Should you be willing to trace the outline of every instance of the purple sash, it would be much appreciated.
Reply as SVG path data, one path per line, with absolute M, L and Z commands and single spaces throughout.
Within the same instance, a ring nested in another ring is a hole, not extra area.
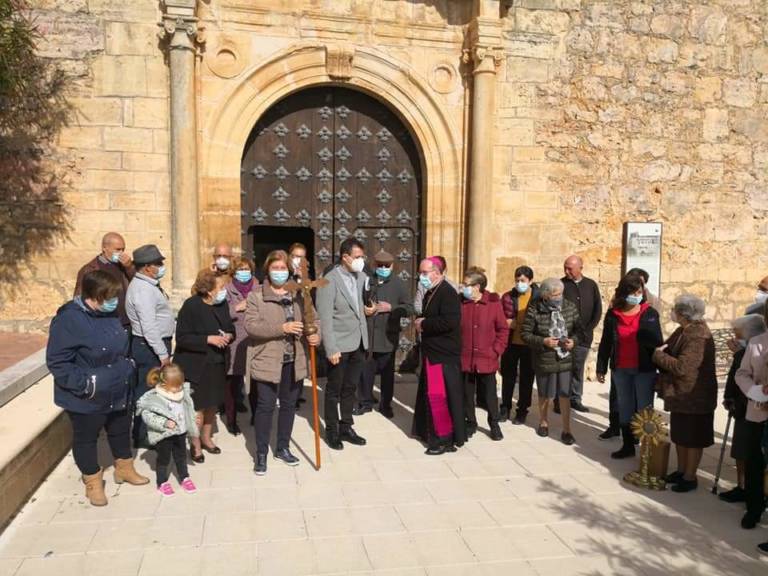
M 432 364 L 425 358 L 426 372 L 427 396 L 429 407 L 436 436 L 441 438 L 453 435 L 453 424 L 448 406 L 446 390 L 442 366 L 441 364 Z

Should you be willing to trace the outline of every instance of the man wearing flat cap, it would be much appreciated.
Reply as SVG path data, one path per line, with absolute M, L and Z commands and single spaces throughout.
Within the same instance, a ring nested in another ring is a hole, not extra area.
M 378 410 L 388 418 L 392 418 L 394 414 L 391 406 L 394 388 L 395 358 L 399 341 L 401 319 L 413 314 L 412 298 L 404 281 L 394 274 L 394 257 L 387 252 L 381 251 L 375 255 L 374 277 L 370 283 L 370 300 L 376 305 L 375 313 L 367 318 L 369 342 L 369 352 L 364 367 L 362 379 L 358 387 L 358 404 L 353 414 L 360 415 L 372 410 L 374 403 L 373 388 L 376 375 L 380 374 L 380 400 Z
M 170 363 L 171 343 L 175 325 L 172 308 L 165 293 L 160 286 L 160 281 L 165 274 L 164 257 L 155 244 L 138 247 L 133 253 L 133 261 L 136 272 L 128 287 L 126 295 L 126 313 L 131 324 L 132 333 L 131 342 L 131 355 L 136 365 L 137 379 L 133 395 L 133 404 L 147 390 L 146 377 L 151 368 Z M 141 417 L 134 420 L 134 444 L 138 445 L 141 435 Z

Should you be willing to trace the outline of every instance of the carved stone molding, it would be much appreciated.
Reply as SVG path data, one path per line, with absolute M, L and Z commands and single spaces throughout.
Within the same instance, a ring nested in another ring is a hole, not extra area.
M 344 80 L 350 79 L 353 75 L 355 47 L 347 45 L 328 45 L 326 48 L 326 67 L 328 75 L 333 79 Z
M 469 47 L 463 51 L 463 58 L 465 63 L 473 63 L 475 72 L 494 72 L 502 62 L 504 53 L 502 43 L 502 30 L 500 21 L 495 18 L 488 18 L 478 17 L 471 24 L 468 31 L 469 35 Z
M 447 94 L 452 92 L 456 89 L 458 76 L 456 68 L 452 63 L 444 61 L 436 64 L 431 71 L 429 79 L 430 86 L 437 92 L 443 94 Z
M 205 42 L 205 28 L 199 24 L 195 12 L 195 0 L 164 0 L 162 20 L 158 25 L 162 28 L 158 34 L 161 39 L 167 42 L 169 50 L 191 50 L 197 53 Z

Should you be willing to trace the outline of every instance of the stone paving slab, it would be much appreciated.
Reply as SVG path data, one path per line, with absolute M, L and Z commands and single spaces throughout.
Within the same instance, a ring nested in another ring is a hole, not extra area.
M 200 492 L 162 499 L 152 487 L 115 486 L 109 468 L 106 475 L 109 506 L 100 509 L 87 505 L 71 455 L 66 457 L 0 538 L 0 576 L 92 575 L 133 576 L 375 574 L 386 575 L 627 575 L 654 576 L 663 574 L 728 575 L 768 574 L 768 562 L 760 558 L 754 545 L 768 539 L 766 525 L 747 532 L 738 526 L 742 508 L 722 503 L 710 493 L 720 445 L 707 449 L 697 493 L 647 492 L 622 484 L 621 478 L 637 461 L 611 461 L 609 454 L 619 443 L 596 440 L 606 422 L 607 388 L 591 382 L 585 402 L 596 409 L 575 419 L 576 446 L 566 447 L 558 441 L 560 425 L 555 416 L 550 439 L 537 438 L 533 413 L 527 426 L 503 425 L 504 441 L 492 442 L 482 430 L 458 452 L 430 459 L 420 444 L 409 437 L 415 383 L 407 378 L 397 381 L 396 418 L 391 421 L 374 412 L 356 419 L 356 430 L 370 441 L 366 447 L 349 446 L 337 453 L 322 447 L 323 468 L 315 472 L 310 462 L 314 449 L 309 408 L 306 404 L 295 421 L 294 448 L 303 461 L 294 469 L 270 459 L 267 476 L 257 477 L 252 473 L 253 436 L 245 414 L 240 425 L 247 433 L 236 438 L 222 432 L 216 438 L 224 453 L 189 468 Z M 153 478 L 154 453 L 141 451 L 136 467 Z M 725 488 L 734 480 L 731 463 L 725 468 Z M 717 425 L 721 439 L 725 414 L 718 413 Z M 103 463 L 111 460 L 102 441 Z

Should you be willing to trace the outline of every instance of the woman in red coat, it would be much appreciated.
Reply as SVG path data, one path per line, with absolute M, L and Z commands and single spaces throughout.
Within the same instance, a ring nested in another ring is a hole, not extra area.
M 496 373 L 499 368 L 500 358 L 506 347 L 509 335 L 509 331 L 499 295 L 495 293 L 486 291 L 487 278 L 482 268 L 473 267 L 466 271 L 462 288 L 462 316 L 461 325 L 462 347 L 461 360 L 464 379 L 465 405 L 465 416 L 467 423 L 467 433 L 469 437 L 476 431 L 477 425 L 475 410 L 475 389 L 476 385 L 484 393 L 491 439 L 497 441 L 504 438 L 498 423 L 499 413 L 497 393 Z

